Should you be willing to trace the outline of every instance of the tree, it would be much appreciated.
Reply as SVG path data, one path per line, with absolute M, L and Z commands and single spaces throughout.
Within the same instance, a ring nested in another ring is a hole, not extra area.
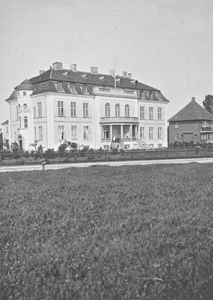
M 209 112 L 212 114 L 213 114 L 213 95 L 207 95 L 206 94 L 205 99 L 203 102 L 204 108 Z

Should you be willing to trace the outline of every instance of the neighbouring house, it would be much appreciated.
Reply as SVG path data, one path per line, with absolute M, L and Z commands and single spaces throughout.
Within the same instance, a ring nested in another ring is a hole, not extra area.
M 33 145 L 40 145 L 46 148 L 56 148 L 63 142 L 68 141 L 96 149 L 100 148 L 109 149 L 113 140 L 120 141 L 128 148 L 133 142 L 140 146 L 147 145 L 150 147 L 162 147 L 167 146 L 167 106 L 169 101 L 164 97 L 160 90 L 144 84 L 132 78 L 131 73 L 123 72 L 122 76 L 116 75 L 113 71 L 109 74 L 100 74 L 97 67 L 91 67 L 90 72 L 78 71 L 76 64 L 71 65 L 71 69 L 64 69 L 62 63 L 56 62 L 48 71 L 40 71 L 39 75 L 26 80 L 17 86 L 6 101 L 9 106 L 9 144 L 17 142 L 20 149 L 28 149 Z
M 194 96 L 191 101 L 182 109 L 171 118 L 167 121 L 169 122 L 168 139 L 169 144 L 180 143 L 190 143 L 192 144 L 213 142 L 213 115 L 207 111 L 200 105 L 196 101 Z
M 3 148 L 9 149 L 9 121 L 8 120 L 4 121 L 2 124 L 1 122 L 2 127 L 3 141 Z

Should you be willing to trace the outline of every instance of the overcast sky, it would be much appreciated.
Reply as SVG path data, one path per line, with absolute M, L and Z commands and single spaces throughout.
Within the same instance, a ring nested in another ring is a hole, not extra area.
M 90 66 L 97 66 L 102 73 L 108 73 L 115 65 L 118 74 L 125 70 L 132 73 L 134 78 L 144 83 L 160 89 L 165 96 L 170 100 L 168 111 L 169 118 L 195 96 L 198 102 L 202 103 L 206 94 L 213 94 L 213 1 L 209 0 L 82 0 L 0 0 L 0 51 L 1 55 L 0 66 L 0 123 L 7 119 L 7 105 L 4 101 L 10 94 L 15 86 L 25 79 L 36 76 L 41 69 L 47 70 L 54 61 L 62 61 L 65 68 L 69 68 L 70 64 L 76 63 L 79 70 L 87 71 Z

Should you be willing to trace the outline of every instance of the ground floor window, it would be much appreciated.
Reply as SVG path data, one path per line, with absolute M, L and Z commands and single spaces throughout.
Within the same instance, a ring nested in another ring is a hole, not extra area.
M 59 125 L 58 129 L 59 131 L 59 140 L 64 140 L 65 136 L 64 126 L 63 125 Z
M 77 126 L 71 126 L 71 138 L 72 140 L 76 140 L 77 138 Z
M 144 139 L 145 137 L 144 130 L 145 132 L 144 127 L 140 127 L 140 139 Z
M 88 139 L 89 137 L 89 127 L 88 126 L 84 126 L 84 139 Z
M 158 139 L 162 139 L 162 127 L 158 127 Z
M 39 135 L 39 140 L 42 141 L 43 139 L 43 130 L 42 126 L 40 126 L 38 127 Z
M 153 127 L 149 127 L 149 139 L 153 139 Z
M 104 127 L 103 130 L 103 139 L 110 139 L 110 131 L 108 127 Z

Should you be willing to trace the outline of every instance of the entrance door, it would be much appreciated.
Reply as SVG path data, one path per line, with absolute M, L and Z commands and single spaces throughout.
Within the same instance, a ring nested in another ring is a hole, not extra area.
M 22 139 L 19 139 L 19 150 L 22 151 L 23 147 Z

